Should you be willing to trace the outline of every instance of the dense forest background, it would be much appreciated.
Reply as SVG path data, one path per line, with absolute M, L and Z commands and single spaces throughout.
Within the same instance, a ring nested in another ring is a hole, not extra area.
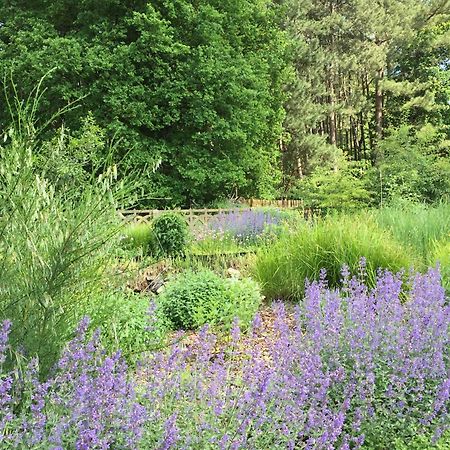
M 300 198 L 310 207 L 352 207 L 383 204 L 405 198 L 432 203 L 450 195 L 450 4 L 449 0 L 164 0 L 143 1 L 103 0 L 3 0 L 0 10 L 0 70 L 4 88 L 0 110 L 0 129 L 7 129 L 13 98 L 27 98 L 41 78 L 46 89 L 39 102 L 35 127 L 45 127 L 39 160 L 70 182 L 82 184 L 85 176 L 107 159 L 116 163 L 121 176 L 139 175 L 139 207 L 211 206 L 235 197 Z

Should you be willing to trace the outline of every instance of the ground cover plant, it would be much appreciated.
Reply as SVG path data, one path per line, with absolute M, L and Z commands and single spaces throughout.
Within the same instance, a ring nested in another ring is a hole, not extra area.
M 273 326 L 269 341 L 260 315 L 255 316 L 250 332 L 244 335 L 235 322 L 228 343 L 218 343 L 217 338 L 206 326 L 196 339 L 184 342 L 180 335 L 170 348 L 152 354 L 143 360 L 136 375 L 128 372 L 119 354 L 108 356 L 103 353 L 98 334 L 88 337 L 86 320 L 80 324 L 76 337 L 67 347 L 56 367 L 53 376 L 41 381 L 37 377 L 37 365 L 35 360 L 24 367 L 8 371 L 4 363 L 12 355 L 8 343 L 9 322 L 5 322 L 0 334 L 1 370 L 0 440 L 3 448 L 163 448 L 167 449 L 188 448 L 251 448 L 366 449 L 403 448 L 413 439 L 425 449 L 444 435 L 449 425 L 448 408 L 450 397 L 449 359 L 450 343 L 450 309 L 441 286 L 439 272 L 432 268 L 425 274 L 410 274 L 407 302 L 402 297 L 403 275 L 380 271 L 375 288 L 370 290 L 364 283 L 364 264 L 359 278 L 350 277 L 346 268 L 343 272 L 343 287 L 340 291 L 327 288 L 324 272 L 320 281 L 308 284 L 304 302 L 291 314 L 281 302 L 273 305 Z

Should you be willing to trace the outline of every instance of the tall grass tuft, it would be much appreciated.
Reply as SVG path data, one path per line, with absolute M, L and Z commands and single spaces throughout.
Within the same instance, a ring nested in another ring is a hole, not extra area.
M 263 294 L 270 299 L 298 299 L 302 297 L 306 279 L 315 280 L 320 278 L 321 269 L 326 269 L 330 286 L 339 286 L 341 277 L 341 267 L 345 264 L 354 272 L 358 271 L 361 257 L 365 258 L 367 282 L 373 286 L 378 268 L 385 268 L 395 271 L 410 267 L 416 263 L 412 254 L 393 239 L 387 231 L 381 229 L 371 220 L 362 221 L 352 217 L 340 216 L 326 218 L 313 223 L 303 225 L 291 233 L 285 233 L 275 244 L 262 247 L 257 254 L 252 268 L 253 274 L 263 287 Z
M 152 234 L 151 225 L 147 223 L 129 223 L 124 227 L 122 232 L 124 241 L 126 247 L 133 250 L 140 250 L 144 254 L 148 254 L 151 247 L 153 239 L 154 239 Z
M 116 216 L 116 204 L 119 199 L 123 200 L 127 195 L 125 186 L 117 181 L 115 168 L 91 175 L 82 188 L 69 183 L 63 183 L 48 174 L 47 168 L 37 163 L 37 156 L 41 149 L 39 129 L 35 115 L 36 105 L 41 93 L 37 90 L 25 103 L 16 99 L 12 104 L 12 115 L 11 126 L 2 133 L 2 143 L 0 147 L 0 319 L 10 318 L 14 324 L 11 334 L 12 342 L 23 347 L 28 354 L 39 356 L 41 367 L 48 368 L 52 364 L 76 324 L 88 308 L 89 304 L 111 285 L 108 270 L 116 235 L 119 228 Z M 52 141 L 56 145 L 64 145 L 63 139 Z
M 433 255 L 435 249 L 436 243 L 443 240 L 450 241 L 450 203 L 442 203 L 434 206 L 429 206 L 418 204 L 409 204 L 402 207 L 397 206 L 382 208 L 371 213 L 371 215 L 379 226 L 388 230 L 399 243 L 410 248 L 419 257 L 423 267 L 435 263 Z

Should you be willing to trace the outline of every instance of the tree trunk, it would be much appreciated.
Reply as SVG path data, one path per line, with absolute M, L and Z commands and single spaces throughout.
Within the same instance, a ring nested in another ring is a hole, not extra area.
M 384 72 L 383 69 L 379 69 L 375 81 L 375 114 L 376 130 L 377 140 L 380 141 L 383 137 L 383 106 L 384 100 L 383 93 L 381 85 L 381 80 L 382 82 Z

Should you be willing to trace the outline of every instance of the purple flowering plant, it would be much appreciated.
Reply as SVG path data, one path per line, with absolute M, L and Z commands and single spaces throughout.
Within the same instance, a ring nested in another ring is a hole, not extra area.
M 324 278 L 307 286 L 305 301 L 296 308 L 293 321 L 288 315 L 284 303 L 274 304 L 274 338 L 269 342 L 255 338 L 261 331 L 258 316 L 249 336 L 241 336 L 237 325 L 232 332 L 230 345 L 219 352 L 216 347 L 217 337 L 205 328 L 199 339 L 199 348 L 178 344 L 170 353 L 154 355 L 148 365 L 151 369 L 143 378 L 147 380 L 146 397 L 150 405 L 164 405 L 151 411 L 153 424 L 168 423 L 164 435 L 173 448 L 215 448 L 226 449 L 261 448 L 349 449 L 354 448 L 392 448 L 396 441 L 409 440 L 417 434 L 426 436 L 430 442 L 440 436 L 449 426 L 448 416 L 450 376 L 449 354 L 450 342 L 449 328 L 450 313 L 437 270 L 411 276 L 407 302 L 402 299 L 402 274 L 380 273 L 375 289 L 369 289 L 359 278 L 352 278 L 344 271 L 344 287 L 341 291 L 328 289 Z M 155 426 L 149 446 L 158 446 L 158 431 Z
M 271 231 L 275 230 L 277 226 L 281 225 L 285 215 L 281 210 L 258 209 L 246 209 L 240 210 L 238 209 L 234 211 L 219 213 L 210 220 L 202 236 L 206 237 L 221 238 L 231 238 L 241 244 L 252 244 L 256 242 L 263 236 Z
M 0 379 L 0 448 L 50 449 L 59 450 L 70 448 L 80 450 L 113 448 L 120 449 L 137 448 L 142 435 L 146 414 L 145 408 L 139 403 L 126 366 L 119 353 L 109 356 L 104 353 L 97 332 L 89 339 L 87 335 L 89 321 L 85 318 L 79 325 L 75 338 L 67 346 L 56 366 L 53 375 L 45 380 L 39 379 L 38 362 L 34 359 L 26 364 L 18 364 L 9 372 L 4 365 L 8 354 L 13 350 L 8 347 L 8 336 L 11 322 L 4 321 L 0 334 L 0 355 L 2 364 Z
M 352 278 L 345 268 L 341 290 L 328 288 L 324 271 L 319 281 L 307 284 L 304 301 L 293 309 L 282 303 L 273 304 L 270 325 L 261 315 L 256 315 L 249 333 L 242 333 L 236 320 L 228 339 L 215 335 L 206 325 L 194 339 L 176 338 L 170 348 L 149 354 L 139 365 L 137 371 L 128 371 L 119 354 L 108 356 L 102 350 L 97 333 L 90 340 L 86 336 L 86 321 L 80 325 L 77 335 L 63 354 L 52 377 L 39 381 L 33 361 L 25 370 L 2 371 L 0 390 L 0 437 L 3 448 L 42 448 L 243 449 L 318 449 L 395 448 L 397 441 L 408 442 L 415 435 L 425 436 L 428 442 L 435 440 L 449 427 L 450 377 L 450 308 L 441 285 L 438 268 L 423 274 L 411 274 L 406 288 L 403 274 L 380 272 L 374 289 L 365 286 L 363 265 L 360 274 Z M 9 351 L 7 337 L 10 324 L 5 321 L 0 336 L 0 352 L 3 364 Z

